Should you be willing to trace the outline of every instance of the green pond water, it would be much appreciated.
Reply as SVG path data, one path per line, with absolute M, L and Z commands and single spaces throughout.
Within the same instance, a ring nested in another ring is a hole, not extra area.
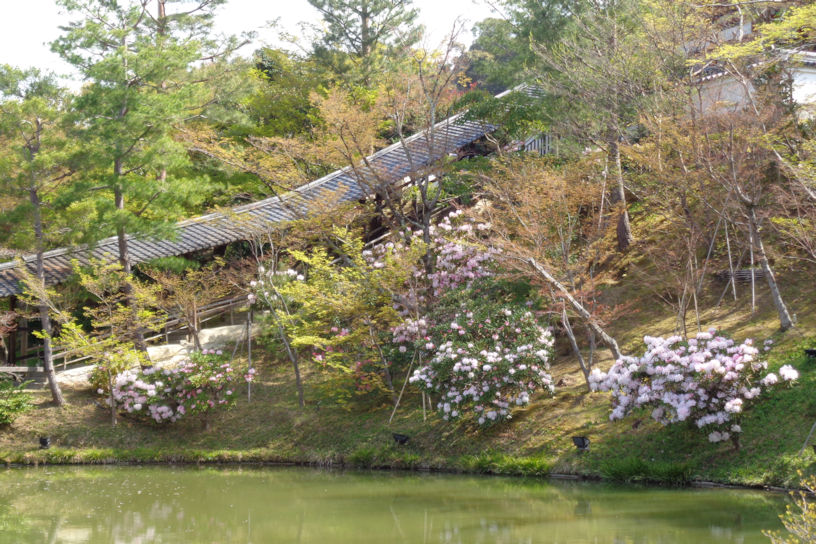
M 292 468 L 57 467 L 0 470 L 0 543 L 306 543 L 310 544 L 365 543 L 715 543 L 732 542 L 744 544 L 769 542 L 760 531 L 782 528 L 777 516 L 785 507 L 785 496 L 753 491 L 628 487 L 603 484 L 452 475 L 340 472 Z

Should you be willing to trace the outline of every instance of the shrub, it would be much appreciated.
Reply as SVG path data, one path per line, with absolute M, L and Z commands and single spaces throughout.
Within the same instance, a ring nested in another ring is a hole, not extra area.
M 429 354 L 430 362 L 414 372 L 409 380 L 422 390 L 439 398 L 437 406 L 445 420 L 456 419 L 468 413 L 479 425 L 486 425 L 510 419 L 513 407 L 527 405 L 534 394 L 540 390 L 554 392 L 553 380 L 547 372 L 554 340 L 549 330 L 542 327 L 530 307 L 509 300 L 490 289 L 495 283 L 491 280 L 484 280 L 448 293 L 427 321 L 436 325 L 429 326 L 428 335 L 416 346 Z M 491 290 L 488 297 L 484 290 Z
M 757 360 L 758 352 L 750 339 L 739 345 L 730 339 L 716 334 L 716 330 L 712 329 L 684 342 L 681 337 L 644 337 L 647 349 L 642 357 L 623 357 L 614 364 L 606 374 L 595 368 L 590 376 L 592 390 L 612 391 L 612 420 L 620 419 L 640 408 L 651 408 L 652 418 L 665 425 L 685 421 L 693 422 L 698 428 L 708 431 L 708 440 L 716 442 L 732 439 L 739 448 L 738 436 L 741 431 L 741 415 L 762 392 L 782 382 L 792 382 L 798 378 L 798 372 L 788 364 L 779 369 L 779 377 L 774 373 L 767 373 L 767 362 Z
M 115 377 L 112 398 L 116 405 L 128 413 L 151 419 L 157 423 L 174 422 L 188 414 L 206 414 L 216 409 L 227 409 L 233 406 L 235 401 L 235 387 L 240 378 L 249 383 L 254 377 L 254 370 L 248 370 L 242 377 L 239 371 L 220 350 L 205 350 L 191 354 L 189 361 L 174 368 L 158 368 L 134 369 L 123 372 Z
M 348 458 L 349 464 L 358 468 L 370 468 L 374 465 L 378 455 L 378 451 L 372 447 L 361 447 L 350 454 Z
M 816 505 L 813 501 L 813 497 L 816 492 L 816 476 L 803 478 L 800 484 L 801 489 L 790 493 L 793 503 L 787 505 L 785 514 L 779 516 L 788 534 L 784 536 L 778 532 L 765 531 L 764 534 L 771 540 L 772 544 L 794 544 L 816 542 Z M 799 473 L 800 479 L 803 474 Z
M 9 425 L 21 414 L 26 412 L 33 408 L 33 397 L 23 389 L 27 382 L 17 385 L 9 380 L 0 380 L 0 425 Z

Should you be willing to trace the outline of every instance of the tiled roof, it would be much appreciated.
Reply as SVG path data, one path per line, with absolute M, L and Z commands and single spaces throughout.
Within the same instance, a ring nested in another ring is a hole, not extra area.
M 132 264 L 144 262 L 161 257 L 176 256 L 251 238 L 253 233 L 268 224 L 296 218 L 309 209 L 310 203 L 325 201 L 332 192 L 340 203 L 359 200 L 373 193 L 373 188 L 359 181 L 366 173 L 344 168 L 282 195 L 235 207 L 226 212 L 211 213 L 177 223 L 175 236 L 170 239 L 161 239 L 129 237 L 129 251 Z M 423 131 L 409 138 L 405 144 L 397 143 L 383 149 L 369 157 L 366 162 L 376 172 L 376 179 L 386 183 L 397 183 L 412 171 L 411 160 L 414 168 L 430 165 L 440 158 L 478 140 L 496 128 L 486 123 L 463 120 L 459 114 L 434 125 L 432 144 L 429 131 Z M 67 279 L 72 273 L 72 259 L 86 264 L 89 258 L 111 262 L 118 259 L 118 249 L 116 236 L 102 240 L 92 247 L 62 248 L 46 252 L 44 256 L 46 283 L 52 286 Z M 0 263 L 0 298 L 20 294 L 16 262 Z M 34 256 L 26 256 L 24 260 L 28 268 L 34 272 Z M 538 94 L 531 88 L 522 87 L 521 91 L 527 94 Z M 405 151 L 407 146 L 411 161 Z

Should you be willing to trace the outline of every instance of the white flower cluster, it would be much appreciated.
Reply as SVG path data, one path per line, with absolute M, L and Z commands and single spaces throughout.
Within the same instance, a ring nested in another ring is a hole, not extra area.
M 767 368 L 767 362 L 757 360 L 759 352 L 750 339 L 739 345 L 729 338 L 718 336 L 714 328 L 684 342 L 680 336 L 662 337 L 645 337 L 646 351 L 642 357 L 622 357 L 605 373 L 595 368 L 589 377 L 592 390 L 612 391 L 612 420 L 621 419 L 638 408 L 650 407 L 652 417 L 663 425 L 691 419 L 698 428 L 716 427 L 708 436 L 711 442 L 727 440 L 742 430 L 738 422 L 748 403 L 761 394 L 762 390 L 776 385 L 780 379 L 774 372 L 759 378 Z M 798 378 L 798 372 L 788 364 L 779 369 L 779 375 L 784 382 L 792 382 Z
M 548 372 L 550 355 L 554 341 L 550 331 L 537 325 L 531 311 L 519 315 L 502 313 L 502 328 L 508 328 L 520 342 L 516 343 L 508 336 L 506 342 L 494 341 L 486 348 L 483 327 L 469 320 L 462 324 L 454 321 L 448 325 L 448 340 L 434 349 L 429 364 L 417 369 L 410 378 L 411 382 L 430 394 L 439 395 L 437 406 L 445 420 L 455 419 L 469 411 L 478 424 L 483 425 L 510 419 L 512 407 L 528 405 L 532 395 L 542 389 L 554 393 L 553 379 Z

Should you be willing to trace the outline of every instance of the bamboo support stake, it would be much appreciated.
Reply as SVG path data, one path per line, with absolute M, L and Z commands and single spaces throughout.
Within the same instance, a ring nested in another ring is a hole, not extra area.
M 388 422 L 388 425 L 390 425 L 396 412 L 399 405 L 405 389 L 411 375 L 411 369 L 414 362 L 414 358 L 413 357 L 409 365 L 405 380 L 402 387 L 398 398 L 397 399 Z
M 816 423 L 814 423 L 810 430 L 810 431 L 799 453 L 800 457 L 804 452 L 806 447 L 813 433 L 816 428 Z
M 250 308 L 247 315 L 246 328 L 247 343 L 248 363 L 248 369 L 252 370 L 253 366 L 251 345 L 252 341 L 251 333 L 252 321 L 252 309 Z M 252 385 L 251 381 L 247 383 L 247 395 L 248 403 L 252 402 L 251 401 L 251 393 Z
M 732 255 L 729 236 L 728 231 L 728 225 L 726 221 L 725 228 L 725 232 L 727 249 L 729 262 L 729 266 L 731 275 L 730 280 L 730 285 L 731 283 L 733 297 L 735 302 L 737 301 L 736 287 L 735 286 L 734 269 Z
M 756 302 L 755 279 L 755 269 L 754 252 L 753 248 L 754 244 L 753 231 L 751 228 L 749 244 L 750 255 L 751 277 L 751 293 L 752 297 L 751 302 L 751 311 L 753 314 L 756 310 Z
M 427 421 L 426 408 L 426 396 L 424 392 L 421 393 L 422 400 L 423 418 L 423 422 Z

